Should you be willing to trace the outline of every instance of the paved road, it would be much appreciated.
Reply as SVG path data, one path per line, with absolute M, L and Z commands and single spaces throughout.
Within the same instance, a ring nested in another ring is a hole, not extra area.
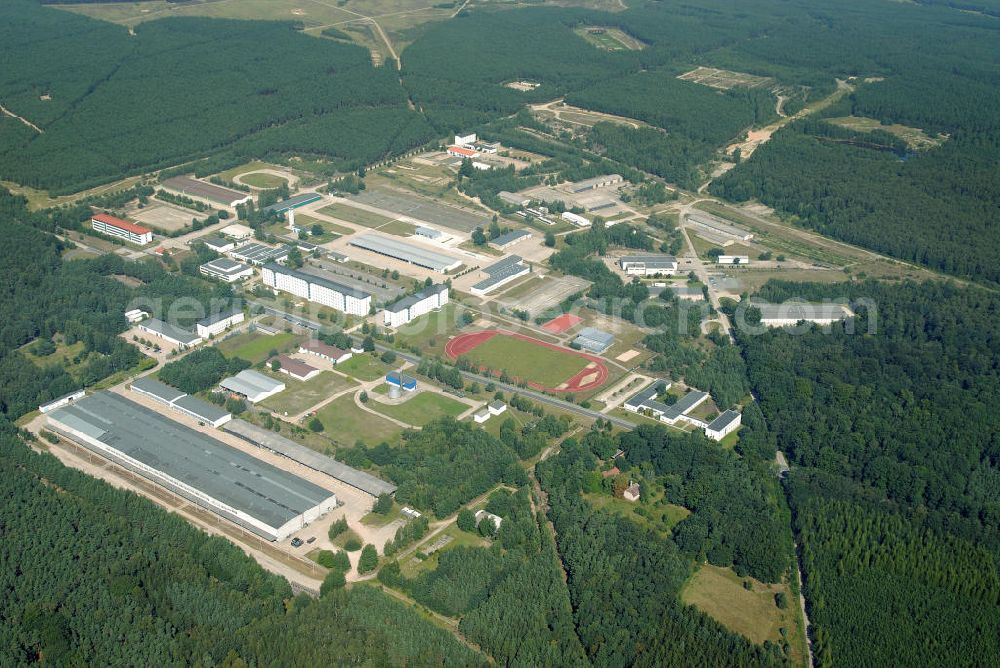
M 499 388 L 512 393 L 516 393 L 528 397 L 537 402 L 565 410 L 592 419 L 599 419 L 608 420 L 613 424 L 626 429 L 634 429 L 637 425 L 630 421 L 619 417 L 606 415 L 600 412 L 529 389 L 522 388 L 478 374 L 466 371 L 460 371 L 463 378 L 470 381 L 484 383 L 492 382 Z M 267 314 L 284 318 L 294 324 L 316 331 L 323 326 L 319 323 L 251 300 L 251 303 L 262 307 Z M 376 350 L 395 352 L 399 357 L 416 365 L 420 363 L 421 357 L 412 353 L 399 351 L 376 342 Z

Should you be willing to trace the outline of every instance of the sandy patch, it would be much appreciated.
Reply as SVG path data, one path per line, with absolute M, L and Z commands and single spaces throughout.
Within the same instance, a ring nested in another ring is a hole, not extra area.
M 622 362 L 627 362 L 640 355 L 640 351 L 633 349 L 624 352 L 617 356 L 615 360 Z

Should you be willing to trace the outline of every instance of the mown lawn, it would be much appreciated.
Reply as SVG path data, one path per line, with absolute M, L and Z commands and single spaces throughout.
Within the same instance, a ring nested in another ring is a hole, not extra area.
M 331 402 L 318 411 L 317 415 L 324 427 L 323 435 L 343 445 L 352 446 L 358 439 L 369 445 L 376 445 L 384 441 L 395 444 L 403 430 L 399 426 L 361 409 L 354 403 L 353 394 L 348 394 Z
M 286 352 L 294 348 L 305 336 L 287 332 L 280 332 L 272 336 L 248 332 L 223 340 L 215 345 L 228 357 L 239 357 L 247 360 L 254 364 L 263 361 L 269 357 L 271 351 Z
M 443 416 L 455 417 L 469 408 L 466 404 L 433 392 L 424 391 L 419 393 L 400 404 L 390 405 L 372 401 L 368 405 L 380 413 L 415 426 L 421 427 L 433 420 Z
M 398 365 L 391 367 L 376 357 L 368 353 L 355 354 L 348 360 L 337 365 L 336 370 L 354 377 L 362 381 L 368 381 L 375 380 L 385 375 L 391 369 Z
M 280 414 L 297 415 L 336 393 L 358 383 L 352 379 L 329 371 L 323 371 L 317 376 L 307 381 L 296 380 L 285 374 L 268 372 L 267 373 L 286 384 L 286 390 L 263 401 L 262 406 Z

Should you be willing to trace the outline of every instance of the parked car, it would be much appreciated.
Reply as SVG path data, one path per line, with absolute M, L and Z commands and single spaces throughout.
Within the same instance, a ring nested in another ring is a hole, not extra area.
M 300 538 L 296 537 L 292 539 L 291 543 L 292 547 L 299 547 L 303 545 L 303 541 Z
M 314 536 L 309 538 L 308 538 L 306 542 L 310 544 L 316 541 L 316 537 Z

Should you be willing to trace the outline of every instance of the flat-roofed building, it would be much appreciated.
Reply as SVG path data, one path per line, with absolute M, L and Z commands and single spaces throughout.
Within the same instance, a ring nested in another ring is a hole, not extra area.
M 497 237 L 489 242 L 489 246 L 499 250 L 503 250 L 509 247 L 526 240 L 532 236 L 529 231 L 523 230 L 512 230 Z
M 454 146 L 466 146 L 477 142 L 478 138 L 476 133 L 472 133 L 464 135 L 454 135 Z
M 275 212 L 281 214 L 323 199 L 321 194 L 313 192 L 307 192 L 292 196 L 287 199 L 262 208 L 260 212 L 265 213 Z
M 262 244 L 255 242 L 250 242 L 243 245 L 229 252 L 230 257 L 236 260 L 256 266 L 261 266 L 271 263 L 282 263 L 286 261 L 291 250 L 289 246 L 284 245 L 275 247 Z
M 186 393 L 174 387 L 155 379 L 150 374 L 133 380 L 130 384 L 130 389 L 133 391 L 153 399 L 163 404 L 168 405 L 186 395 Z
M 229 328 L 237 324 L 244 322 L 245 316 L 241 308 L 233 307 L 217 313 L 212 314 L 201 320 L 196 324 L 196 332 L 203 338 L 220 334 Z
M 146 318 L 150 317 L 150 313 L 140 309 L 132 309 L 125 312 L 124 315 L 130 324 L 134 324 L 140 322 Z
M 484 423 L 489 420 L 492 415 L 489 410 L 485 406 L 477 411 L 473 415 L 473 419 L 476 423 L 480 424 Z
M 286 355 L 278 355 L 277 359 L 279 366 L 278 371 L 287 375 L 297 380 L 306 381 L 320 374 L 321 370 L 306 363 Z
M 749 256 L 719 255 L 716 260 L 717 264 L 722 265 L 744 266 L 750 264 L 750 260 Z
M 234 419 L 224 427 L 224 430 L 252 444 L 291 459 L 373 496 L 395 493 L 396 489 L 395 485 L 370 474 L 353 468 L 268 430 L 239 419 Z
M 158 402 L 213 427 L 218 427 L 232 419 L 231 413 L 155 379 L 150 375 L 133 380 L 130 385 L 131 390 Z
M 709 398 L 708 393 L 696 390 L 690 391 L 671 405 L 660 401 L 656 398 L 670 388 L 670 383 L 663 381 L 655 381 L 625 401 L 624 408 L 631 412 L 645 414 L 673 426 L 681 422 L 686 422 L 702 428 L 706 426 L 705 422 L 687 414 Z
M 443 239 L 445 235 L 439 230 L 426 226 L 415 226 L 415 234 L 435 241 L 439 241 Z
M 566 211 L 561 214 L 562 219 L 579 227 L 588 227 L 593 223 L 588 219 L 575 213 L 568 211 Z
M 704 299 L 704 291 L 700 288 L 684 286 L 671 286 L 670 291 L 679 299 L 683 299 L 693 301 L 700 301 Z
M 73 402 L 83 398 L 85 395 L 85 390 L 79 389 L 42 404 L 37 409 L 43 414 L 62 407 L 68 405 Z
M 437 284 L 423 289 L 409 296 L 405 297 L 390 305 L 385 307 L 383 321 L 386 326 L 395 328 L 407 323 L 424 314 L 440 308 L 449 302 L 449 289 L 447 285 Z
M 677 273 L 678 265 L 676 257 L 670 255 L 654 254 L 644 254 L 642 255 L 627 255 L 619 258 L 619 264 L 624 272 L 628 275 L 642 276 L 673 275 Z
M 253 276 L 254 271 L 252 267 L 228 258 L 217 258 L 199 266 L 199 272 L 203 275 L 228 283 L 233 283 Z
M 137 326 L 139 330 L 162 339 L 177 346 L 187 347 L 194 346 L 202 342 L 202 338 L 193 332 L 172 325 L 157 318 L 149 318 L 139 323 Z
M 232 224 L 219 231 L 220 234 L 226 237 L 239 241 L 249 240 L 254 237 L 254 232 L 252 228 L 241 224 Z
M 92 229 L 102 234 L 124 240 L 135 245 L 144 245 L 152 242 L 152 231 L 146 228 L 108 214 L 99 213 L 93 215 L 91 219 Z
M 578 332 L 573 342 L 581 348 L 600 355 L 613 345 L 615 339 L 614 335 L 604 331 L 590 327 L 585 327 Z
M 57 409 L 46 417 L 49 428 L 95 453 L 268 540 L 282 540 L 336 507 L 337 501 L 334 493 L 196 430 L 189 428 L 154 411 L 111 392 L 99 392 L 74 404 Z
M 716 441 L 720 441 L 730 433 L 738 429 L 741 424 L 741 413 L 734 410 L 726 410 L 704 427 L 704 432 L 707 437 Z
M 696 233 L 705 232 L 716 237 L 720 237 L 734 241 L 751 241 L 754 237 L 753 233 L 730 224 L 723 220 L 715 216 L 701 212 L 687 214 L 686 220 L 687 224 L 695 228 Z
M 215 252 L 222 254 L 232 250 L 236 247 L 235 240 L 225 238 L 215 235 L 208 235 L 196 239 L 191 243 L 203 243 L 206 247 Z
M 351 239 L 350 245 L 412 264 L 421 267 L 442 273 L 458 268 L 463 263 L 458 259 L 446 254 L 407 242 L 375 234 L 368 233 L 359 235 Z
M 282 382 L 253 370 L 246 369 L 233 376 L 224 379 L 219 383 L 222 388 L 241 396 L 254 403 L 262 401 L 286 389 L 286 385 Z
M 507 404 L 500 400 L 495 400 L 489 403 L 487 407 L 488 410 L 491 415 L 499 415 L 503 413 L 507 410 Z
M 578 193 L 601 188 L 619 185 L 623 183 L 623 177 L 618 174 L 609 174 L 586 179 L 572 183 L 566 188 L 573 193 Z
M 299 345 L 299 353 L 306 354 L 311 354 L 336 364 L 346 361 L 352 357 L 354 353 L 350 350 L 345 350 L 325 343 L 315 339 L 308 339 Z
M 770 327 L 781 327 L 792 326 L 802 321 L 823 325 L 829 325 L 835 322 L 846 319 L 850 314 L 842 304 L 824 303 L 788 302 L 778 304 L 770 304 L 753 302 L 752 306 L 758 308 L 761 314 L 761 324 Z
M 368 315 L 371 309 L 371 295 L 355 288 L 319 276 L 272 263 L 264 266 L 261 273 L 263 283 L 277 291 L 286 292 L 348 314 L 363 316 Z
M 252 196 L 248 193 L 242 192 L 187 176 L 176 176 L 162 181 L 161 186 L 185 196 L 196 198 L 231 208 L 252 201 Z
M 401 371 L 390 371 L 386 376 L 386 381 L 388 385 L 398 387 L 405 391 L 415 391 L 417 384 L 416 379 L 407 375 Z
M 486 277 L 470 287 L 470 292 L 478 296 L 485 295 L 514 280 L 530 272 L 530 267 L 519 255 L 509 255 L 498 262 L 481 270 L 480 274 Z

